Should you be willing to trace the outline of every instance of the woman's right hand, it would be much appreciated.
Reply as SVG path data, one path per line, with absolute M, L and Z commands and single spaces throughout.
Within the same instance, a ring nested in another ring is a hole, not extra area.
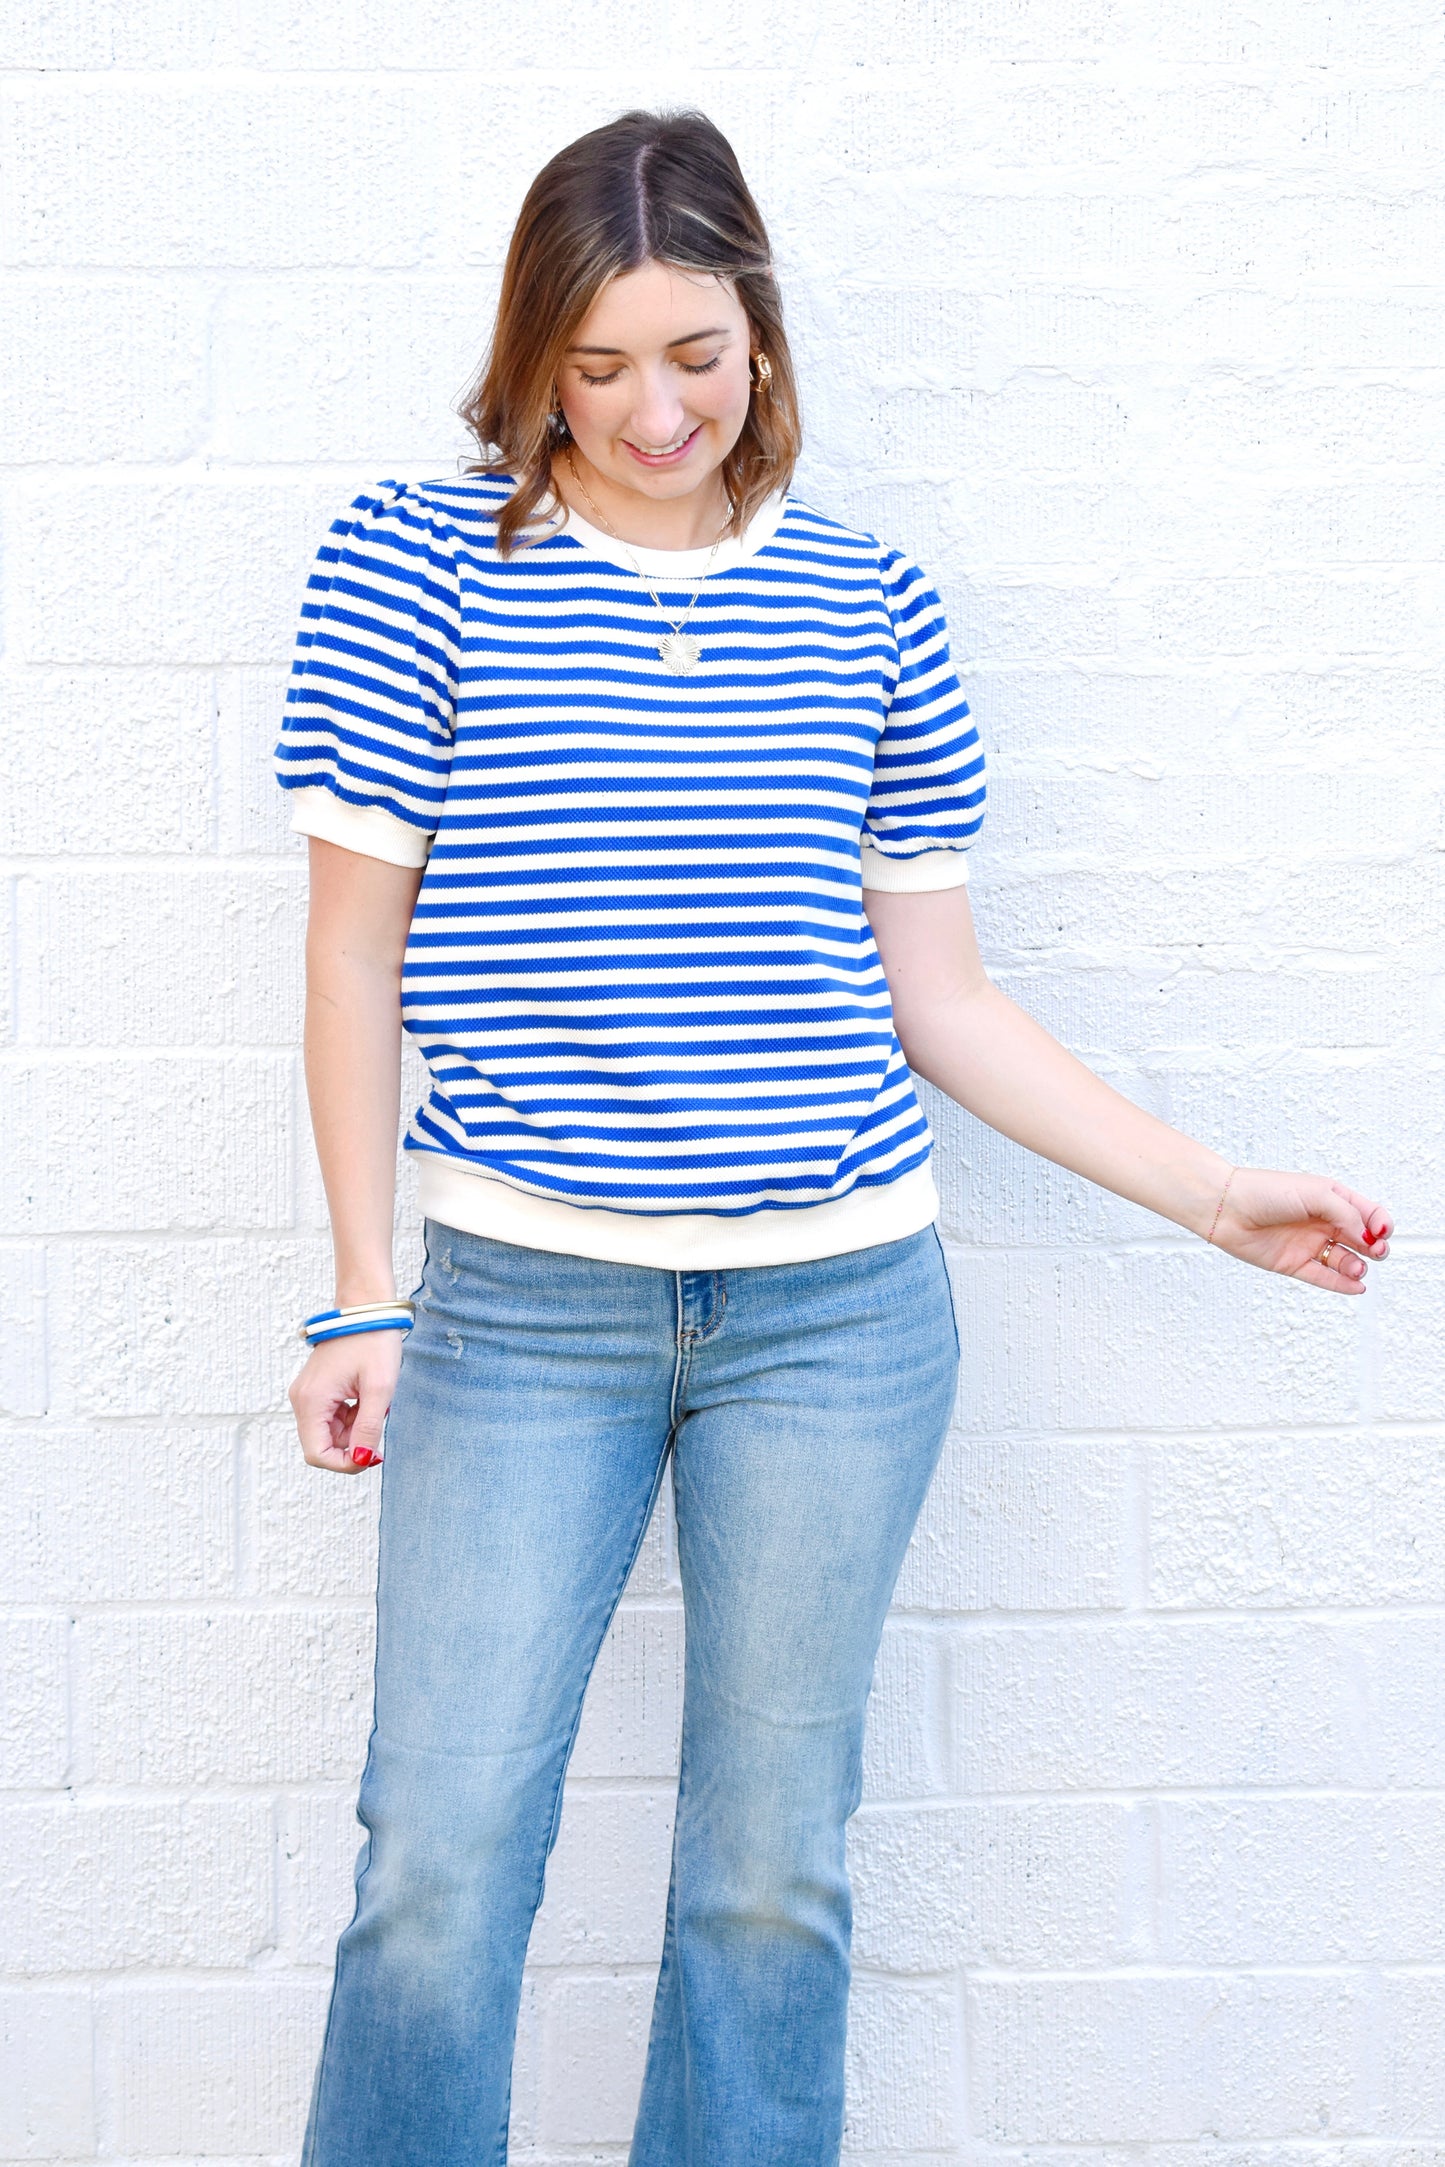
M 338 1473 L 355 1474 L 380 1463 L 383 1426 L 400 1373 L 404 1333 L 388 1330 L 349 1335 L 315 1346 L 288 1391 L 304 1456 L 308 1463 Z

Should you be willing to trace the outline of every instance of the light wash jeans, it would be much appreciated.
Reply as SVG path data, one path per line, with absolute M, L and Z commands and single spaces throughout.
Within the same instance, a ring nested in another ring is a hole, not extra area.
M 647 1526 L 670 1449 L 686 1624 L 685 1704 L 672 1881 L 632 2167 L 830 2167 L 840 2152 L 851 1917 L 844 1829 L 859 1800 L 865 1704 L 889 1598 L 940 1449 L 955 1394 L 958 1344 L 942 1251 L 934 1230 L 822 1261 L 711 1272 L 619 1265 L 507 1245 L 428 1223 L 428 1262 L 385 1441 L 374 1722 L 361 1789 L 356 1914 L 341 1938 L 302 2167 L 495 2167 L 505 2161 L 511 2067 L 524 1955 L 560 1813 L 563 1780 L 590 1671 Z

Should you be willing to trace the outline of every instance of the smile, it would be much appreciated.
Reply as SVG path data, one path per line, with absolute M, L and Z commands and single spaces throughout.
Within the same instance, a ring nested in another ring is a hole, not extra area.
M 649 467 L 660 467 L 678 463 L 688 452 L 702 425 L 698 424 L 678 445 L 656 452 L 648 451 L 624 438 L 622 442 L 631 455 L 641 463 Z

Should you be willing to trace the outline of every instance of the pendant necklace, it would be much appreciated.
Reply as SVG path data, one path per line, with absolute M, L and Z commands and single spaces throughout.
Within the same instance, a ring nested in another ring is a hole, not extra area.
M 698 668 L 702 658 L 700 641 L 684 629 L 696 604 L 722 541 L 728 531 L 726 527 L 716 537 L 699 583 L 681 616 L 675 619 L 671 617 L 628 545 L 608 522 L 578 474 L 569 445 L 565 455 L 572 478 L 603 530 L 619 542 L 639 579 L 649 593 L 659 613 L 671 628 L 656 644 L 659 656 L 664 665 L 677 674 L 689 674 Z

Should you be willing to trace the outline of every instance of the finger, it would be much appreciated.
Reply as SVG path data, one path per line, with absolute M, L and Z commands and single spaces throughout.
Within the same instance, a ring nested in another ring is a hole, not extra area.
M 1393 1223 L 1385 1209 L 1373 1200 L 1341 1183 L 1331 1182 L 1329 1186 L 1335 1195 L 1351 1204 L 1360 1217 L 1360 1229 L 1357 1235 L 1352 1225 L 1345 1229 L 1350 1238 L 1361 1242 L 1370 1249 L 1372 1255 L 1384 1254 L 1383 1245 L 1393 1228 Z
M 352 1415 L 349 1439 L 349 1453 L 355 1467 L 363 1469 L 381 1463 L 384 1427 L 389 1405 L 389 1394 L 363 1384 L 360 1399 Z
M 357 1472 L 351 1456 L 348 1436 L 344 1430 L 337 1434 L 336 1426 L 333 1422 L 332 1432 L 318 1455 L 307 1455 L 315 1465 L 321 1466 L 328 1471 L 349 1474 Z
M 330 1405 L 311 1407 L 304 1403 L 296 1408 L 297 1429 L 304 1459 L 310 1464 L 336 1472 L 354 1472 L 348 1456 L 346 1426 L 338 1419 L 347 1410 Z
M 1341 1239 L 1338 1230 L 1322 1238 L 1318 1250 L 1292 1275 L 1327 1291 L 1359 1295 L 1365 1291 L 1368 1266 L 1365 1261 Z M 1322 1262 L 1321 1257 L 1328 1245 L 1329 1262 Z
M 1292 1276 L 1309 1284 L 1330 1292 L 1358 1296 L 1366 1292 L 1366 1282 L 1362 1279 L 1349 1279 L 1333 1271 L 1332 1267 L 1322 1267 L 1314 1260 L 1297 1269 Z
M 1337 1235 L 1355 1243 L 1368 1242 L 1368 1228 L 1371 1200 L 1341 1183 L 1332 1181 L 1327 1184 L 1328 1195 L 1320 1200 L 1319 1215 L 1332 1224 Z

